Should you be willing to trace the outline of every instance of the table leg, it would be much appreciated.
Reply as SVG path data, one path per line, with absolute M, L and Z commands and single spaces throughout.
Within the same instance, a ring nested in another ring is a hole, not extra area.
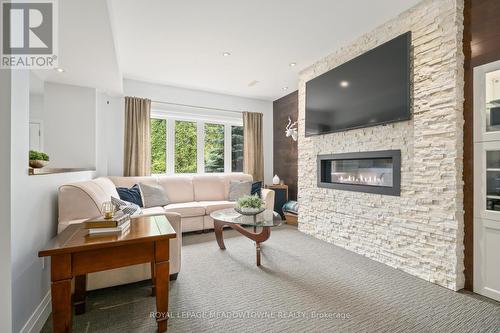
M 156 319 L 158 327 L 158 332 L 165 332 L 167 329 L 168 312 L 169 282 L 169 240 L 165 241 L 155 242 L 155 269 L 154 267 L 155 275 L 156 303 L 157 313 Z
M 55 333 L 67 333 L 72 331 L 72 311 L 71 288 L 72 275 L 71 270 L 71 255 L 65 255 L 56 255 L 51 257 L 51 295 L 52 309 L 53 331 Z
M 155 262 L 151 262 L 151 273 L 152 287 L 152 291 L 151 296 L 155 296 L 156 294 L 156 285 L 155 268 Z
M 74 297 L 73 301 L 75 306 L 75 314 L 78 315 L 85 313 L 86 309 L 86 290 L 87 276 L 85 275 L 80 275 L 75 277 L 75 288 Z
M 215 220 L 214 221 L 214 231 L 218 245 L 219 245 L 220 249 L 226 249 L 223 239 L 223 226 L 224 224 L 219 221 Z
M 260 242 L 256 242 L 255 245 L 256 243 L 256 265 L 259 266 L 261 265 L 261 251 Z

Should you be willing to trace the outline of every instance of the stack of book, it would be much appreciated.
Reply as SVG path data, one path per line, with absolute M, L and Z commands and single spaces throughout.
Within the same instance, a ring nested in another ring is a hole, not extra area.
M 84 224 L 84 228 L 88 229 L 88 234 L 91 235 L 107 234 L 112 233 L 121 233 L 129 229 L 130 225 L 130 217 L 128 214 L 124 214 L 122 211 L 118 211 L 111 219 L 106 219 L 102 216 L 98 216 L 94 218 L 89 219 L 83 222 Z

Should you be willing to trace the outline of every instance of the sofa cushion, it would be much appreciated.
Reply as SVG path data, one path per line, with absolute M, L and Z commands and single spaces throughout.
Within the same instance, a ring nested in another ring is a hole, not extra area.
M 162 215 L 166 212 L 165 211 L 162 207 L 152 207 L 150 208 L 144 208 L 143 207 L 141 216 L 147 216 Z
M 224 180 L 223 176 L 215 175 L 193 175 L 194 195 L 194 200 L 197 201 L 225 200 L 227 195 L 226 194 L 226 189 Z
M 201 216 L 205 215 L 205 208 L 198 202 L 187 202 L 183 203 L 174 203 L 166 205 L 164 208 L 166 212 L 175 212 L 180 214 L 182 218 L 187 217 L 192 217 Z
M 131 187 L 135 185 L 136 184 L 142 183 L 147 184 L 156 184 L 158 183 L 157 176 L 144 176 L 130 177 L 114 176 L 110 176 L 109 179 L 114 183 L 116 187 Z
M 228 208 L 233 208 L 235 207 L 235 203 L 236 202 L 223 200 L 224 201 L 202 201 L 198 203 L 204 207 L 206 211 L 206 215 L 208 215 L 215 211 Z
M 191 202 L 195 201 L 194 197 L 193 180 L 193 176 L 158 176 L 158 182 L 163 188 L 165 192 L 170 203 L 182 203 Z

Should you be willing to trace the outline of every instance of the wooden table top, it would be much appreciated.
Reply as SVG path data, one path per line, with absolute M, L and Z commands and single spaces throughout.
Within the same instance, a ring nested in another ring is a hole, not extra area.
M 88 230 L 83 227 L 83 223 L 79 223 L 68 226 L 65 230 L 49 241 L 46 247 L 38 253 L 38 257 L 50 256 L 58 254 L 79 252 L 83 251 L 120 246 L 128 244 L 139 243 L 146 241 L 153 241 L 169 239 L 176 237 L 176 233 L 167 219 L 164 215 L 155 216 L 139 217 L 131 219 L 130 227 L 127 231 L 118 234 L 96 235 L 88 236 Z

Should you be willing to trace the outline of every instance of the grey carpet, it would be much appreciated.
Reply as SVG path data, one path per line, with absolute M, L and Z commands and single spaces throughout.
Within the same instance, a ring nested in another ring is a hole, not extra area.
M 343 249 L 305 235 L 288 226 L 273 229 L 270 239 L 263 244 L 263 267 L 255 267 L 255 251 L 252 241 L 226 230 L 226 251 L 218 249 L 213 233 L 198 235 L 185 235 L 182 257 L 182 268 L 177 281 L 170 283 L 170 310 L 174 313 L 168 324 L 169 332 L 500 332 L 500 303 L 470 293 L 457 293 L 427 282 Z M 89 293 L 86 314 L 74 317 L 74 332 L 155 332 L 156 326 L 149 313 L 155 309 L 154 298 L 150 297 L 149 282 L 139 283 L 107 289 Z M 51 332 L 50 317 L 42 332 Z

